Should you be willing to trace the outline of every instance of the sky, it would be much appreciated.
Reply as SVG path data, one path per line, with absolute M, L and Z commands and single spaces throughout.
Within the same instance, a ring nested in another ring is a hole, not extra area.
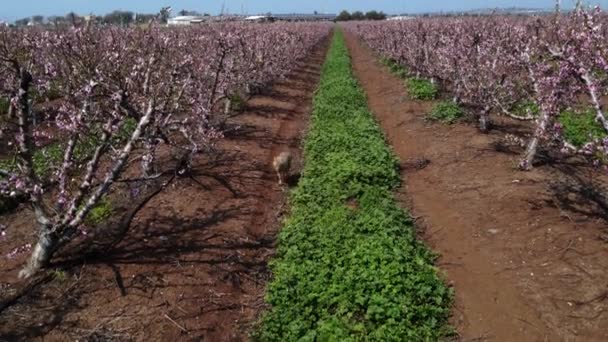
M 46 16 L 55 15 L 63 15 L 71 11 L 81 14 L 104 14 L 118 9 L 144 13 L 156 13 L 162 6 L 172 6 L 174 12 L 184 9 L 215 14 L 219 13 L 223 6 L 226 12 L 233 13 L 256 14 L 269 12 L 274 13 L 310 13 L 314 11 L 326 13 L 337 13 L 344 9 L 351 11 L 358 10 L 365 11 L 374 9 L 383 11 L 390 14 L 413 13 L 510 7 L 543 8 L 554 8 L 555 0 L 176 0 L 0 0 L 0 20 L 10 21 L 38 14 Z M 608 10 L 608 0 L 588 0 L 584 2 L 593 5 L 597 4 Z M 561 0 L 564 7 L 572 6 L 575 0 Z

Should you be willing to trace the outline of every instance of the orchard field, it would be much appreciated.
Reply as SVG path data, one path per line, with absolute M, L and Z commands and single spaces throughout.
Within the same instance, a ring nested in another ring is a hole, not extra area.
M 608 98 L 608 16 L 598 8 L 578 8 L 570 12 L 530 16 L 501 15 L 413 18 L 407 20 L 339 23 L 261 23 L 219 22 L 171 29 L 155 22 L 132 28 L 87 24 L 50 28 L 0 28 L 0 341 L 26 340 L 143 341 L 155 340 L 264 341 L 507 341 L 608 340 L 608 229 L 608 120 L 604 109 Z M 280 152 L 289 152 L 288 173 L 284 183 L 273 166 Z

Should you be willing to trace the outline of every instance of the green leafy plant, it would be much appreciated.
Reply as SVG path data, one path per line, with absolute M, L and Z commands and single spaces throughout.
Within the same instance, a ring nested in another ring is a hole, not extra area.
M 229 97 L 231 110 L 235 112 L 240 112 L 244 110 L 245 108 L 246 102 L 244 98 L 238 94 L 234 94 L 230 96 Z
M 37 174 L 46 175 L 52 172 L 53 168 L 57 166 L 63 158 L 64 150 L 62 143 L 54 143 L 36 151 L 33 156 L 33 161 Z
M 419 100 L 431 100 L 435 99 L 438 93 L 438 89 L 437 85 L 428 80 L 420 78 L 409 78 L 406 82 L 408 92 L 411 98 Z
M 0 159 L 0 169 L 7 170 L 11 170 L 14 166 L 14 157 L 10 157 L 8 158 Z M 2 178 L 0 175 L 0 179 Z
M 445 123 L 451 124 L 462 117 L 464 113 L 463 109 L 456 103 L 452 101 L 444 101 L 435 105 L 430 113 L 428 114 L 428 118 L 432 120 L 436 120 Z
M 380 63 L 385 66 L 388 67 L 392 66 L 392 65 L 396 64 L 396 61 L 394 59 L 385 57 L 381 57 L 380 59 Z
M 119 128 L 119 132 L 115 135 L 113 140 L 113 144 L 117 145 L 122 143 L 129 139 L 129 138 L 133 133 L 135 130 L 137 125 L 137 121 L 135 119 L 131 118 L 126 118 L 128 119 L 124 120 L 123 125 Z M 92 142 L 90 145 L 94 145 Z
M 404 66 L 400 65 L 399 63 L 392 59 L 388 58 L 381 58 L 381 64 L 382 64 L 389 68 L 389 71 L 396 76 L 403 79 L 407 78 L 409 74 L 409 70 Z
M 0 114 L 4 114 L 8 113 L 10 103 L 8 99 L 4 97 L 0 97 Z
M 110 218 L 113 213 L 113 207 L 110 201 L 106 198 L 101 201 L 90 211 L 85 220 L 86 224 L 93 226 L 98 225 L 103 223 Z
M 67 274 L 64 270 L 58 269 L 53 269 L 54 270 L 50 271 L 50 274 L 53 280 L 55 280 L 59 282 L 63 282 L 67 280 Z
M 322 70 L 322 77 L 315 96 L 310 130 L 304 144 L 305 166 L 298 186 L 290 197 L 291 211 L 279 235 L 277 258 L 270 263 L 275 277 L 268 287 L 266 300 L 272 307 L 263 317 L 252 338 L 259 341 L 436 341 L 450 332 L 447 323 L 452 294 L 439 278 L 433 265 L 434 255 L 416 240 L 412 219 L 396 204 L 392 193 L 401 184 L 397 160 L 386 143 L 382 132 L 368 108 L 365 95 L 352 74 L 349 55 L 341 32 L 337 31 L 327 59 Z
M 536 117 L 541 114 L 540 113 L 540 108 L 537 103 L 536 103 L 532 101 L 528 101 L 524 102 L 518 103 L 513 107 L 512 112 L 516 115 L 522 117 L 526 117 L 530 115 Z
M 567 110 L 561 113 L 558 120 L 563 127 L 563 134 L 566 140 L 575 146 L 580 147 L 590 141 L 608 136 L 602 125 L 595 121 L 595 115 L 593 109 L 586 109 L 581 111 Z

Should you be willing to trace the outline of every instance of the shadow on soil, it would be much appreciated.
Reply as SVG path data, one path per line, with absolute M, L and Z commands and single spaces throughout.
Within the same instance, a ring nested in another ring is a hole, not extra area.
M 258 194 L 244 194 L 237 189 L 247 188 L 245 183 L 259 182 L 272 176 L 261 163 L 241 164 L 241 168 L 234 168 L 235 162 L 244 157 L 238 152 L 222 152 L 204 164 L 198 165 L 190 172 L 177 177 L 172 176 L 145 186 L 136 205 L 127 210 L 130 200 L 122 204 L 125 213 L 122 217 L 97 228 L 85 241 L 78 241 L 64 250 L 50 267 L 50 272 L 35 286 L 22 289 L 22 293 L 7 304 L 0 320 L 10 315 L 11 310 L 19 312 L 20 320 L 9 333 L 0 336 L 0 341 L 26 340 L 46 335 L 58 327 L 63 331 L 69 331 L 77 326 L 79 322 L 67 322 L 63 319 L 67 314 L 81 310 L 86 307 L 82 300 L 84 295 L 90 296 L 98 288 L 89 284 L 80 284 L 84 267 L 106 266 L 113 274 L 114 285 L 121 295 L 142 295 L 149 299 L 157 292 L 170 287 L 163 280 L 168 274 L 151 273 L 126 279 L 121 272 L 121 265 L 167 265 L 176 267 L 175 273 L 180 272 L 179 265 L 212 265 L 221 271 L 222 280 L 239 288 L 242 276 L 262 283 L 269 275 L 265 256 L 274 244 L 274 236 L 263 236 L 250 240 L 216 231 L 212 229 L 230 220 L 247 220 L 257 213 L 254 208 L 244 208 L 237 206 L 219 204 L 191 218 L 183 218 L 176 212 L 158 215 L 132 226 L 133 221 L 140 210 L 168 187 L 177 183 L 178 187 L 197 186 L 208 192 L 222 187 L 234 198 L 257 198 Z M 71 335 L 75 337 L 95 338 L 101 331 L 88 332 L 80 331 Z M 230 305 L 218 305 L 212 310 L 230 309 Z M 106 331 L 104 336 L 110 338 L 121 337 Z M 291 178 L 290 182 L 297 182 L 297 178 Z M 189 285 L 182 283 L 176 287 Z M 199 285 L 194 282 L 190 286 Z

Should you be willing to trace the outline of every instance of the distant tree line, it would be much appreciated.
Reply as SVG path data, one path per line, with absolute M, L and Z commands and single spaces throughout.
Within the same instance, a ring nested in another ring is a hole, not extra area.
M 386 14 L 381 11 L 379 12 L 374 10 L 364 13 L 360 11 L 356 11 L 352 13 L 350 13 L 344 9 L 336 18 L 336 21 L 364 20 L 383 20 L 387 18 Z
M 182 10 L 178 12 L 179 17 L 180 16 L 210 16 L 210 14 L 206 13 L 201 14 L 200 12 L 194 11 Z

